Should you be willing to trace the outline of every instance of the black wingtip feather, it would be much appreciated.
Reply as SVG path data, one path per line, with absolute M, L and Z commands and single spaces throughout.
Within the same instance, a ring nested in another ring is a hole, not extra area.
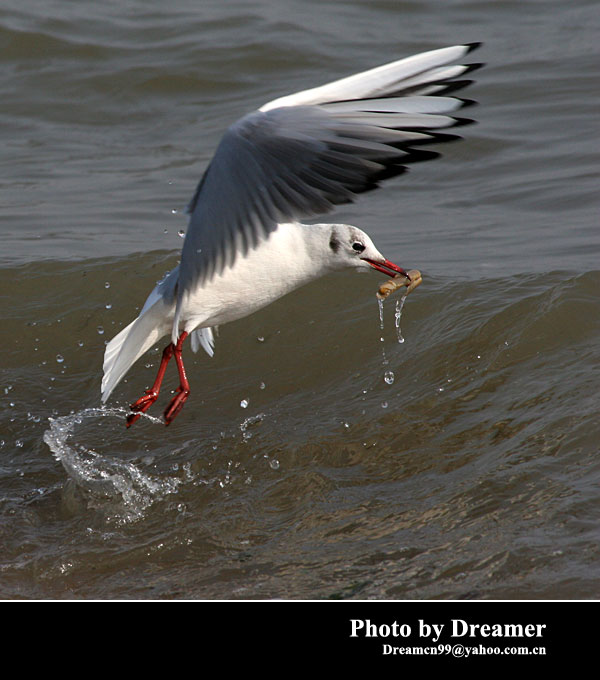
M 480 41 L 476 41 L 474 42 L 466 43 L 465 42 L 464 47 L 468 48 L 468 52 L 466 53 L 469 53 L 480 47 L 483 43 Z
M 433 160 L 441 156 L 440 152 L 418 149 L 411 149 L 407 157 L 403 158 L 403 163 L 410 163 L 410 164 Z
M 461 102 L 461 107 L 459 108 L 468 108 L 477 105 L 478 103 L 477 101 L 470 99 L 469 99 L 458 97 L 454 98 Z
M 456 134 L 444 133 L 432 132 L 428 131 L 429 138 L 427 139 L 412 142 L 409 148 L 412 148 L 412 146 L 417 146 L 419 147 L 433 144 L 446 143 L 461 140 L 462 136 Z
M 454 120 L 455 121 L 453 126 L 451 127 L 462 127 L 475 124 L 477 122 L 473 119 L 460 117 L 455 117 Z
M 484 62 L 476 62 L 478 63 L 467 64 L 465 65 L 467 69 L 464 73 L 471 73 L 482 68 L 486 65 Z

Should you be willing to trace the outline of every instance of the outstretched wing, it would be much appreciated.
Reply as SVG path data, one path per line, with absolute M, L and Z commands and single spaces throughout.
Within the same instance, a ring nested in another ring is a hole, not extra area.
M 319 87 L 275 100 L 239 120 L 227 130 L 188 207 L 190 218 L 181 258 L 178 287 L 179 301 L 194 286 L 202 284 L 231 264 L 282 223 L 315 217 L 333 210 L 336 205 L 351 202 L 357 194 L 375 188 L 380 180 L 403 171 L 407 163 L 438 155 L 420 148 L 424 144 L 449 138 L 443 131 L 465 121 L 453 115 L 466 101 L 448 95 L 452 90 L 469 83 L 459 78 L 479 65 L 448 65 L 469 53 L 477 45 L 471 44 L 431 51 L 398 61 Z

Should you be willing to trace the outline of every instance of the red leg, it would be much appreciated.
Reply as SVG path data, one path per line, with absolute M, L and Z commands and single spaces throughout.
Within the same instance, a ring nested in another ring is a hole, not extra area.
M 190 393 L 190 388 L 182 358 L 182 344 L 189 333 L 183 332 L 173 350 L 179 375 L 180 383 L 176 394 L 164 412 L 165 424 L 169 425 L 182 409 Z
M 174 354 L 177 365 L 180 379 L 180 385 L 178 389 L 178 393 L 165 412 L 165 418 L 167 426 L 179 412 L 188 396 L 190 391 L 181 355 L 181 349 L 183 342 L 189 333 L 183 331 L 176 345 L 170 343 L 164 350 L 158 372 L 154 383 L 150 389 L 146 391 L 144 395 L 129 407 L 135 412 L 127 416 L 127 427 L 130 427 L 141 415 L 147 411 L 158 398 L 168 363 Z
M 140 417 L 142 413 L 146 412 L 158 397 L 167 366 L 173 354 L 174 346 L 171 342 L 164 350 L 158 372 L 154 383 L 150 389 L 134 403 L 130 405 L 131 410 L 135 412 L 127 416 L 127 427 L 129 427 Z

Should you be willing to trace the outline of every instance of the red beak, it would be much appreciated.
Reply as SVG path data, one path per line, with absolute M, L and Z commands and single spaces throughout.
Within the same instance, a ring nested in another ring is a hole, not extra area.
M 362 259 L 367 262 L 375 269 L 392 277 L 398 274 L 404 275 L 406 277 L 410 280 L 410 278 L 405 270 L 397 265 L 388 260 L 384 260 L 381 262 L 379 262 L 365 258 Z

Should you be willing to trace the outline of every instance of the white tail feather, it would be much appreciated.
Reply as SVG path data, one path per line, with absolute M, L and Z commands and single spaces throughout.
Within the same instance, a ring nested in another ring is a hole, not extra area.
M 202 347 L 210 357 L 214 357 L 214 349 L 215 343 L 213 329 L 209 327 L 196 329 L 192 332 L 190 338 L 192 351 L 195 353 Z
M 103 366 L 104 374 L 101 387 L 102 401 L 106 402 L 113 390 L 136 360 L 155 344 L 162 337 L 170 333 L 173 306 L 166 304 L 163 298 L 158 298 L 154 304 L 113 338 L 106 347 Z

